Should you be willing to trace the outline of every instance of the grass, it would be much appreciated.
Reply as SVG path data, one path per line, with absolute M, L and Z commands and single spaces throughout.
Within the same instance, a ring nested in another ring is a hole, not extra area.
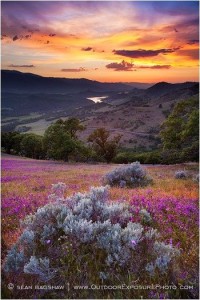
M 161 166 L 146 166 L 147 171 L 154 181 L 153 185 L 143 188 L 131 189 L 111 188 L 111 197 L 113 201 L 118 200 L 128 202 L 135 207 L 144 207 L 150 212 L 154 220 L 155 226 L 162 235 L 162 239 L 166 242 L 171 242 L 182 251 L 179 263 L 178 279 L 176 278 L 178 284 L 188 284 L 195 285 L 198 281 L 198 214 L 198 184 L 192 179 L 198 172 L 198 164 L 185 164 L 183 165 Z M 8 156 L 2 157 L 2 259 L 4 259 L 8 249 L 15 243 L 21 231 L 20 226 L 20 219 L 22 219 L 28 214 L 36 211 L 38 207 L 45 205 L 48 201 L 48 196 L 51 191 L 51 184 L 59 182 L 64 182 L 67 186 L 67 188 L 65 196 L 69 196 L 77 192 L 83 192 L 88 191 L 91 186 L 98 186 L 102 185 L 102 177 L 108 172 L 116 168 L 116 165 L 96 164 L 98 165 L 82 164 L 71 164 L 49 161 L 39 161 Z M 185 180 L 178 180 L 174 179 L 174 172 L 185 168 L 189 173 L 190 177 Z M 180 292 L 177 297 L 185 297 L 184 291 Z M 193 294 L 185 295 L 189 298 L 197 291 L 194 289 Z M 12 298 L 15 296 L 11 293 L 7 298 Z M 84 297 L 85 293 L 83 290 L 80 294 Z M 10 279 L 6 277 L 5 282 Z M 109 297 L 113 298 L 111 293 Z M 78 294 L 74 294 L 76 298 Z M 93 294 L 93 298 L 97 297 Z

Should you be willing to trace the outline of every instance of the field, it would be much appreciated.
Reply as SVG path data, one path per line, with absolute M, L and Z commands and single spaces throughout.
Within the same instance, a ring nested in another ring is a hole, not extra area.
M 178 285 L 178 292 L 174 295 L 178 298 L 193 298 L 198 297 L 198 187 L 198 183 L 194 179 L 198 172 L 198 164 L 184 164 L 180 165 L 164 166 L 159 165 L 144 166 L 155 182 L 147 187 L 133 189 L 112 187 L 110 193 L 112 201 L 117 202 L 128 203 L 134 207 L 139 208 L 144 208 L 152 215 L 154 227 L 161 233 L 161 240 L 178 248 L 181 254 L 178 260 L 176 275 L 173 283 Z M 65 193 L 65 197 L 71 196 L 78 192 L 87 192 L 91 186 L 102 186 L 102 176 L 117 167 L 116 165 L 96 164 L 97 165 L 64 163 L 51 161 L 39 161 L 2 155 L 2 258 L 4 263 L 7 252 L 17 240 L 22 230 L 20 227 L 20 219 L 24 219 L 26 215 L 36 212 L 37 208 L 43 206 L 49 202 L 48 195 L 51 194 L 51 185 L 60 182 L 65 183 L 67 188 Z M 3 298 L 23 298 L 36 299 L 32 292 L 27 290 L 9 290 L 6 285 L 14 279 L 5 273 L 3 276 Z M 146 294 L 148 291 L 140 291 L 141 297 L 158 298 L 163 299 L 170 296 L 167 290 L 162 290 L 162 293 L 151 291 L 152 294 Z M 186 170 L 189 174 L 188 178 L 183 180 L 174 178 L 174 173 L 178 170 Z M 26 280 L 30 280 L 30 276 L 25 279 L 19 278 L 16 274 L 15 281 L 16 284 L 26 284 Z M 138 294 L 133 291 L 126 295 L 128 296 L 120 295 L 126 298 L 137 298 Z M 83 291 L 75 295 L 76 298 L 87 298 L 88 294 Z M 110 298 L 115 298 L 116 294 L 103 294 L 99 296 Z M 68 278 L 69 283 L 75 279 L 69 277 Z M 97 297 L 93 293 L 91 297 Z M 69 298 L 74 296 L 69 294 Z M 150 279 L 149 284 L 153 282 Z M 182 286 L 186 287 L 181 289 Z

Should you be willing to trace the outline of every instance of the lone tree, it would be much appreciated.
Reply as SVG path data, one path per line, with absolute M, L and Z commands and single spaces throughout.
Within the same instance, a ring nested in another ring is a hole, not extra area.
M 102 158 L 106 160 L 107 163 L 110 163 L 115 156 L 116 156 L 118 148 L 119 148 L 119 143 L 122 136 L 123 135 L 117 135 L 111 139 L 110 138 L 110 133 L 104 128 L 99 128 L 95 130 L 94 130 L 92 134 L 88 137 L 88 142 L 92 143 L 92 147 L 95 152 Z
M 48 157 L 53 159 L 60 160 L 68 161 L 70 155 L 74 153 L 76 153 L 83 148 L 82 142 L 78 140 L 76 136 L 77 131 L 84 130 L 84 126 L 81 125 L 79 120 L 74 118 L 71 118 L 65 121 L 61 119 L 57 121 L 53 124 L 49 126 L 45 132 L 44 137 L 44 146 L 45 146 Z

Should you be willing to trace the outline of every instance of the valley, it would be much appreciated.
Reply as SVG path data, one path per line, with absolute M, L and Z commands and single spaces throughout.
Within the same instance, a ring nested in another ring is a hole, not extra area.
M 138 84 L 108 83 L 103 83 L 82 79 L 49 78 L 38 76 L 33 74 L 2 70 L 2 131 L 7 131 L 32 132 L 38 134 L 43 135 L 48 126 L 60 118 L 76 117 L 80 119 L 82 123 L 86 128 L 79 136 L 82 140 L 86 141 L 90 133 L 97 128 L 103 127 L 110 131 L 111 135 L 122 134 L 121 144 L 123 148 L 155 149 L 160 143 L 158 135 L 162 123 L 173 109 L 174 105 L 180 101 L 198 95 L 199 89 L 198 83 L 192 82 L 188 82 L 177 84 L 172 84 L 164 82 L 160 82 L 151 86 L 142 84 L 143 89 L 135 87 Z

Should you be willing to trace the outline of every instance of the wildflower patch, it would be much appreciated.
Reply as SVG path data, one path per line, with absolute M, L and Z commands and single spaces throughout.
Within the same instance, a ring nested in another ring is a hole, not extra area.
M 57 185 L 53 185 L 52 189 L 54 193 L 50 198 L 53 202 L 38 209 L 36 213 L 28 216 L 22 224 L 24 231 L 16 243 L 9 252 L 5 260 L 4 270 L 9 273 L 26 274 L 30 274 L 36 277 L 41 282 L 55 281 L 59 278 L 65 280 L 74 273 L 77 269 L 86 274 L 86 280 L 88 284 L 92 277 L 98 280 L 105 280 L 113 278 L 116 274 L 120 275 L 125 268 L 132 273 L 135 277 L 139 276 L 143 272 L 151 276 L 161 273 L 167 274 L 168 270 L 172 270 L 173 264 L 175 259 L 179 254 L 179 250 L 160 241 L 160 237 L 158 231 L 147 225 L 151 220 L 151 216 L 145 209 L 141 209 L 134 217 L 133 207 L 125 203 L 111 202 L 109 192 L 109 186 L 103 187 L 91 188 L 88 193 L 77 193 L 68 199 L 63 197 L 65 185 L 61 183 Z M 141 223 L 137 221 L 140 216 Z

